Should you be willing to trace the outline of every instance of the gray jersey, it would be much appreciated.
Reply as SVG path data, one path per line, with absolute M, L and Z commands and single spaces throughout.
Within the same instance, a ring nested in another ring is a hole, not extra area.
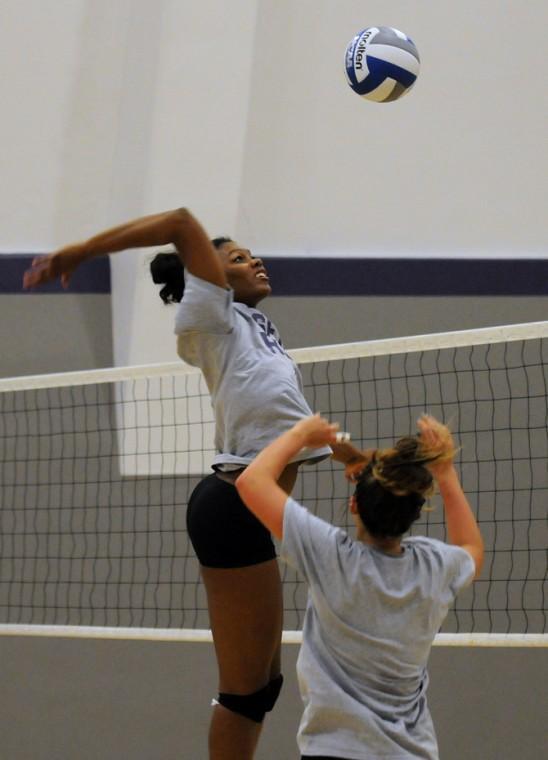
M 400 760 L 413 758 L 438 759 L 437 742 L 426 699 L 428 679 L 426 667 L 432 643 L 456 595 L 474 576 L 474 561 L 465 550 L 427 537 L 412 537 L 402 540 L 403 553 L 395 557 L 359 541 L 351 539 L 348 534 L 311 514 L 289 497 L 286 504 L 281 556 L 305 577 L 309 585 L 309 597 L 303 628 L 303 642 L 297 662 L 299 684 L 305 708 L 297 737 L 302 754 L 350 758 L 358 760 Z
M 277 330 L 267 317 L 257 309 L 233 301 L 233 292 L 198 278 L 187 272 L 184 295 L 176 313 L 175 330 L 178 337 L 178 353 L 184 361 L 201 369 L 210 392 L 215 415 L 215 444 L 217 452 L 213 462 L 213 467 L 223 469 L 248 465 L 262 449 L 299 420 L 312 413 L 303 395 L 302 380 L 298 368 L 284 350 Z M 332 453 L 328 446 L 320 449 L 303 449 L 292 461 L 320 460 Z

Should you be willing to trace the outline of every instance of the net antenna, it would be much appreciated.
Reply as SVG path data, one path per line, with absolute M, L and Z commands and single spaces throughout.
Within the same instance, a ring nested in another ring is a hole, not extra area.
M 186 501 L 197 482 L 209 471 L 213 453 L 213 415 L 207 389 L 199 371 L 179 363 L 0 380 L 0 634 L 177 641 L 211 641 L 205 593 L 185 526 Z M 546 646 L 546 526 L 548 439 L 548 321 L 525 324 L 302 349 L 289 352 L 300 366 L 309 405 L 340 425 L 357 447 L 386 446 L 415 430 L 416 420 L 425 411 L 449 423 L 461 449 L 456 465 L 484 536 L 486 551 L 483 575 L 457 600 L 434 644 L 446 646 Z M 312 511 L 351 532 L 346 506 L 350 489 L 341 465 L 328 461 L 302 470 L 293 496 Z M 285 643 L 298 643 L 307 596 L 305 583 L 284 565 Z M 414 532 L 445 540 L 442 504 L 434 498 L 432 507 L 414 527 Z

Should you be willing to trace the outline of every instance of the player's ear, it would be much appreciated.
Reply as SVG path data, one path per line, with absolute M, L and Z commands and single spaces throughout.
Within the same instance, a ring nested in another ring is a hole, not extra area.
M 353 515 L 358 513 L 356 497 L 353 494 L 349 499 L 349 507 L 350 511 Z

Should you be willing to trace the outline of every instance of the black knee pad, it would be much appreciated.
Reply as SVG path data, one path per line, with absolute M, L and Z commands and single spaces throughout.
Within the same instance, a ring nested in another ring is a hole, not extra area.
M 243 716 L 257 723 L 262 723 L 266 710 L 266 706 L 268 698 L 269 684 L 261 689 L 251 694 L 243 695 L 239 695 L 227 693 L 220 693 L 217 702 L 227 709 Z
M 264 719 L 265 713 L 272 710 L 278 698 L 283 682 L 283 677 L 281 675 L 271 681 L 263 688 L 251 694 L 245 695 L 240 695 L 225 693 L 220 693 L 217 702 L 227 709 L 243 716 L 257 723 L 262 723 Z

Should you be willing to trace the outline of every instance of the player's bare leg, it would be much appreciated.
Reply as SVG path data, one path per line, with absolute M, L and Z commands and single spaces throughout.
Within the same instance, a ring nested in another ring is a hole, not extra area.
M 261 690 L 280 674 L 280 650 L 283 610 L 281 583 L 277 559 L 244 568 L 224 569 L 202 567 L 202 575 L 207 592 L 211 625 L 219 669 L 219 692 L 235 695 L 252 695 Z M 261 731 L 262 724 L 216 703 L 213 712 L 209 735 L 210 760 L 252 760 Z

